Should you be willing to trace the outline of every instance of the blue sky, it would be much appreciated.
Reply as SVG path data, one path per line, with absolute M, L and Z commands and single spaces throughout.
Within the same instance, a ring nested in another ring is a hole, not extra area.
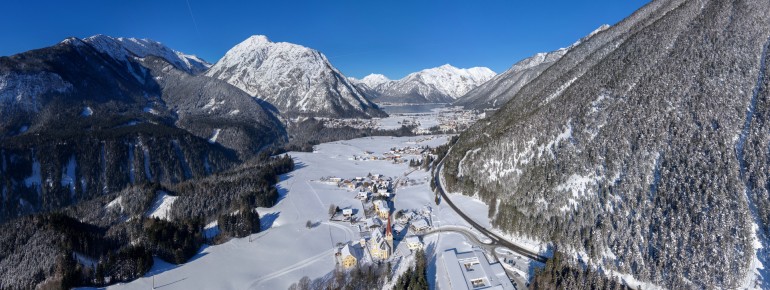
M 146 38 L 159 41 L 174 49 L 215 62 L 231 47 L 253 34 L 265 34 L 272 40 L 296 43 L 320 50 L 346 75 L 360 78 L 370 73 L 381 73 L 391 78 L 399 78 L 411 72 L 448 63 L 458 67 L 486 66 L 499 73 L 505 70 L 517 61 L 536 53 L 565 47 L 603 24 L 615 24 L 649 1 L 643 0 L 542 1 L 494 0 L 439 1 L 419 0 L 369 1 L 361 0 L 339 1 L 324 0 L 308 1 L 253 1 L 153 0 L 112 1 L 54 0 L 11 0 L 3 4 L 4 13 L 0 20 L 0 55 L 9 55 L 54 44 L 70 35 L 83 38 L 94 34 Z

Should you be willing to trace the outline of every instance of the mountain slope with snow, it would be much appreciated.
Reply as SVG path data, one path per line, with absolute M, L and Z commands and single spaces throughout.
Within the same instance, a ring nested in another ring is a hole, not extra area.
M 503 73 L 496 76 L 489 81 L 473 89 L 453 103 L 471 109 L 477 109 L 498 108 L 503 105 L 521 89 L 525 85 L 537 77 L 563 56 L 571 49 L 596 34 L 610 27 L 607 25 L 603 25 L 591 33 L 587 36 L 568 47 L 545 53 L 540 53 L 520 61 Z
M 201 75 L 192 75 L 160 57 L 148 54 L 143 58 L 123 53 L 109 54 L 89 43 L 76 38 L 69 38 L 53 46 L 0 58 L 0 129 L 0 182 L 7 185 L 4 198 L 11 206 L 0 207 L 0 222 L 40 211 L 51 211 L 70 204 L 87 200 L 136 184 L 156 182 L 174 183 L 211 174 L 229 168 L 258 153 L 264 148 L 286 139 L 285 128 L 271 110 L 241 90 L 223 81 Z M 216 142 L 208 142 L 213 132 L 220 132 Z
M 574 47 L 533 80 L 527 83 L 491 116 L 462 133 L 444 161 L 443 177 L 449 190 L 475 196 L 489 204 L 493 225 L 507 232 L 555 244 L 560 251 L 610 273 L 618 273 L 668 289 L 767 289 L 770 263 L 770 160 L 767 153 L 770 142 L 770 71 L 767 65 L 770 54 L 770 2 L 762 0 L 706 1 L 652 1 L 627 18 Z
M 83 40 L 98 50 L 111 56 L 118 61 L 126 61 L 133 56 L 143 58 L 151 55 L 162 58 L 172 64 L 177 68 L 192 74 L 199 74 L 208 69 L 212 65 L 194 55 L 189 55 L 171 49 L 159 42 L 147 39 L 128 38 L 120 37 L 113 37 L 102 35 L 96 35 Z
M 264 36 L 258 35 L 249 38 L 229 50 L 226 55 L 207 71 L 206 75 L 226 81 L 253 96 L 266 101 L 273 105 L 286 116 L 349 117 L 379 117 L 387 115 L 373 103 L 337 69 L 331 65 L 326 56 L 315 50 L 299 45 L 283 42 L 271 42 Z
M 462 69 L 447 64 L 439 67 L 424 70 L 410 74 L 403 78 L 398 80 L 389 81 L 381 75 L 371 75 L 359 81 L 366 84 L 377 92 L 376 102 L 381 103 L 450 103 L 462 96 L 472 89 L 484 83 L 494 77 L 496 73 L 485 67 L 478 67 Z

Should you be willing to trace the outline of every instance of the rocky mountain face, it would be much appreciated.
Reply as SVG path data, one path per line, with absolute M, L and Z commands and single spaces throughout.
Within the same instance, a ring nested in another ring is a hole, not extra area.
M 767 146 L 770 142 L 770 94 L 767 61 L 770 42 L 770 2 L 764 1 L 653 1 L 619 23 L 572 48 L 537 77 L 521 87 L 493 116 L 480 121 L 461 135 L 447 157 L 442 174 L 450 190 L 476 196 L 489 204 L 494 226 L 504 231 L 555 244 L 560 250 L 578 256 L 580 261 L 670 289 L 707 288 L 767 288 L 765 265 L 770 265 L 770 235 L 770 163 Z
M 202 75 L 190 75 L 161 58 L 151 57 L 141 60 L 142 65 L 149 69 L 149 73 L 154 76 L 161 89 L 161 102 L 149 104 L 143 110 L 156 115 L 164 111 L 173 111 L 174 125 L 214 144 L 220 144 L 226 148 L 235 150 L 241 157 L 249 157 L 278 142 L 285 141 L 286 133 L 284 126 L 277 117 L 278 112 L 270 105 L 252 97 L 243 91 L 223 81 Z
M 97 37 L 86 40 L 71 38 L 56 45 L 7 57 L 0 57 L 0 129 L 0 176 L 3 198 L 0 208 L 0 222 L 23 214 L 52 210 L 135 184 L 147 182 L 176 182 L 213 173 L 233 166 L 263 148 L 286 138 L 282 125 L 271 112 L 241 90 L 216 79 L 188 74 L 194 67 L 182 66 L 168 55 L 147 54 L 142 58 L 127 47 L 113 46 L 109 52 L 102 45 L 112 38 Z
M 463 106 L 469 109 L 489 109 L 501 107 L 525 85 L 537 77 L 563 56 L 570 50 L 597 33 L 605 30 L 610 27 L 605 24 L 587 36 L 568 47 L 545 53 L 540 53 L 520 61 L 512 66 L 511 68 L 479 86 L 474 88 L 453 103 L 456 105 Z
M 103 53 L 110 55 L 113 59 L 124 62 L 128 62 L 135 57 L 143 58 L 149 56 L 154 56 L 162 58 L 173 65 L 178 69 L 194 75 L 200 74 L 209 68 L 211 64 L 193 55 L 188 55 L 178 51 L 173 50 L 158 42 L 147 39 L 126 38 L 120 37 L 113 37 L 102 35 L 97 35 L 84 39 L 84 41 Z
M 399 80 L 391 81 L 381 75 L 370 75 L 360 81 L 375 92 L 373 99 L 379 103 L 452 103 L 472 89 L 493 78 L 496 74 L 488 68 L 482 67 L 477 67 L 466 69 L 459 69 L 448 64 L 438 67 L 424 70 L 410 74 Z
M 317 117 L 361 117 L 365 118 L 387 116 L 373 103 L 337 69 L 331 65 L 326 56 L 315 50 L 298 45 L 284 42 L 275 43 L 270 41 L 264 36 L 253 36 L 234 47 L 205 73 L 208 76 L 223 80 L 241 89 L 251 95 L 272 104 L 285 116 L 290 117 L 304 116 Z

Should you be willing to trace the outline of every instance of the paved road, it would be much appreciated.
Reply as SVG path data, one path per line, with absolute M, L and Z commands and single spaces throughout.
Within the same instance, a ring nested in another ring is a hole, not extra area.
M 447 226 L 442 226 L 425 232 L 417 235 L 422 237 L 440 233 L 444 233 L 451 232 L 460 234 L 464 236 L 468 239 L 473 243 L 485 248 L 488 248 L 493 251 L 497 247 L 493 245 L 480 240 L 478 236 L 469 229 L 458 226 L 449 225 Z
M 528 250 L 506 240 L 480 225 L 460 210 L 449 198 L 442 186 L 440 177 L 440 173 L 443 166 L 444 158 L 438 164 L 435 171 L 434 178 L 436 189 L 441 195 L 442 199 L 460 216 L 469 223 L 473 227 L 492 240 L 494 244 L 506 247 L 519 254 L 539 262 L 545 263 L 547 257 L 539 255 L 539 254 Z
M 417 235 L 423 238 L 430 235 L 444 233 L 457 233 L 464 236 L 472 243 L 495 257 L 498 262 L 503 263 L 503 259 L 501 259 L 496 249 L 503 246 L 490 244 L 480 240 L 477 234 L 470 230 L 470 229 L 459 226 L 449 226 L 442 226 Z M 516 272 L 507 267 L 503 266 L 504 271 L 507 273 L 508 277 L 516 282 L 517 288 L 526 285 L 527 279 Z

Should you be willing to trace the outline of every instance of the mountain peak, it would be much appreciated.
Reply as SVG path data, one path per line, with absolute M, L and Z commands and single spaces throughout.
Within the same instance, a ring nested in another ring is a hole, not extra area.
M 385 76 L 381 74 L 369 74 L 359 81 L 365 84 L 371 88 L 374 88 L 379 85 L 390 81 L 390 79 Z
M 267 36 L 263 35 L 251 35 L 246 41 L 250 42 L 251 43 L 269 43 L 271 42 Z
M 239 54 L 248 53 L 267 47 L 277 44 L 270 41 L 268 37 L 264 35 L 253 35 L 233 47 L 227 54 Z
M 290 116 L 359 117 L 372 117 L 385 115 L 355 87 L 328 60 L 321 52 L 300 45 L 284 42 L 272 43 L 264 36 L 255 34 L 229 50 L 206 74 L 212 77 L 226 81 L 253 96 L 266 101 L 277 107 L 284 114 Z
M 209 68 L 210 64 L 193 55 L 188 55 L 170 48 L 161 43 L 147 38 L 141 39 L 136 38 L 114 37 L 98 34 L 87 38 L 83 41 L 91 45 L 101 52 L 109 55 L 114 59 L 120 62 L 125 62 L 134 57 L 144 58 L 151 55 L 162 58 L 179 69 L 183 70 L 191 74 L 198 74 Z
M 60 42 L 59 43 L 59 44 L 76 45 L 82 45 L 84 44 L 83 40 L 80 39 L 76 37 L 69 37 L 67 38 L 66 38 Z
M 497 74 L 490 69 L 485 67 L 476 67 L 465 69 L 461 69 L 449 64 L 445 64 L 438 67 L 424 69 L 418 72 L 412 73 L 399 80 L 382 82 L 376 89 L 379 95 L 378 99 L 382 102 L 407 103 L 445 103 L 452 102 L 472 89 L 493 78 Z M 370 75 L 373 80 L 376 75 Z M 366 79 L 361 81 L 366 83 Z

